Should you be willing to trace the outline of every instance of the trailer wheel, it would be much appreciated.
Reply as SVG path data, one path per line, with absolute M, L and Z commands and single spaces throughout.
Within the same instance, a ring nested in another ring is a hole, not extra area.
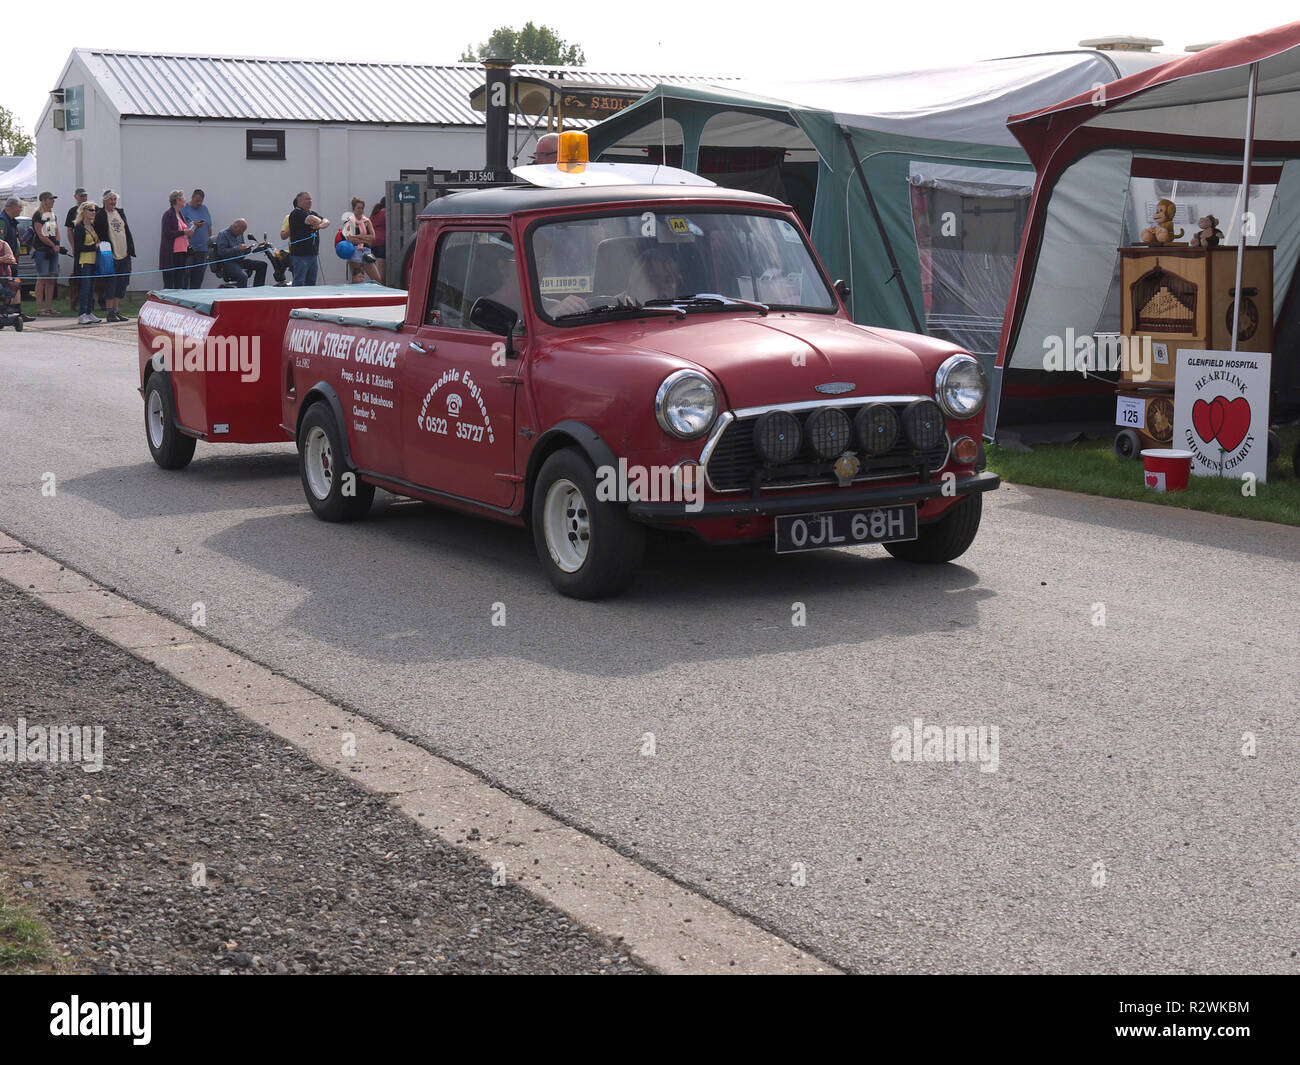
M 316 516 L 326 521 L 335 522 L 355 521 L 365 517 L 371 506 L 375 491 L 374 485 L 361 481 L 356 470 L 345 463 L 341 432 L 328 405 L 319 401 L 309 409 L 303 419 L 298 440 L 301 479 L 307 500 Z
M 933 523 L 919 526 L 917 540 L 882 544 L 887 552 L 900 561 L 928 564 L 948 563 L 963 554 L 973 542 L 980 526 L 982 514 L 982 494 L 973 494 L 962 499 L 948 510 L 944 517 Z
M 163 372 L 153 372 L 146 383 L 144 397 L 146 438 L 153 459 L 160 468 L 171 470 L 183 469 L 190 463 L 195 452 L 196 439 L 180 431 L 175 421 L 175 404 L 173 388 L 169 375 Z
M 560 593 L 577 599 L 596 599 L 618 594 L 627 588 L 641 564 L 645 545 L 645 528 L 628 517 L 625 505 L 597 499 L 594 469 L 588 459 L 574 448 L 565 448 L 550 455 L 539 470 L 532 494 L 532 524 L 536 551 L 549 580 Z
M 1141 442 L 1136 432 L 1129 429 L 1124 429 L 1116 434 L 1113 445 L 1115 454 L 1118 458 L 1126 460 L 1136 459 L 1141 451 Z

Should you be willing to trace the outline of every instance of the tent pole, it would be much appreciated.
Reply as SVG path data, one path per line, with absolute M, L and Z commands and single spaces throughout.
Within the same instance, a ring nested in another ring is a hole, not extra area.
M 1244 139 L 1242 190 L 1242 210 L 1239 222 L 1231 338 L 1231 351 L 1235 353 L 1238 348 L 1238 337 L 1240 330 L 1240 307 L 1242 296 L 1243 271 L 1246 242 L 1246 232 L 1250 203 L 1250 174 L 1253 155 L 1253 144 L 1259 63 L 1253 63 L 1250 68 L 1248 84 L 1246 128 Z
M 839 125 L 838 127 L 848 149 L 867 204 L 870 210 L 888 257 L 891 268 L 890 278 L 885 282 L 896 281 L 903 299 L 909 316 L 917 334 L 923 334 L 925 330 L 915 309 L 903 278 L 900 264 L 890 241 L 874 197 L 863 172 L 862 160 L 858 158 L 849 130 L 845 125 Z M 852 249 L 850 244 L 849 252 L 851 261 Z M 847 184 L 846 186 L 846 206 L 847 204 Z

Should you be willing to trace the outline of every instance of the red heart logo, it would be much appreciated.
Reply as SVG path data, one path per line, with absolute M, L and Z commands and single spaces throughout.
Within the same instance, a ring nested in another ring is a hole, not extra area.
M 1251 421 L 1251 412 L 1249 403 L 1245 397 L 1238 397 L 1230 402 L 1223 396 L 1218 396 L 1213 402 L 1214 407 L 1222 411 L 1222 419 L 1218 434 L 1219 444 L 1228 452 L 1235 451 L 1245 438 L 1249 430 Z
M 1192 409 L 1192 419 L 1194 428 L 1202 440 L 1207 444 L 1214 440 L 1222 426 L 1224 412 L 1223 408 L 1216 403 L 1212 403 L 1202 400 L 1196 400 Z
M 1158 477 L 1152 473 L 1146 476 L 1146 484 L 1151 487 L 1156 487 L 1158 484 Z

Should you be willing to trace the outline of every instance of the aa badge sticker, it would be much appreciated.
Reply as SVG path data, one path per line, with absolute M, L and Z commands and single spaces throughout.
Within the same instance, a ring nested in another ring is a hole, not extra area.
M 1199 476 L 1219 476 L 1237 479 L 1250 472 L 1261 483 L 1266 480 L 1271 354 L 1265 353 L 1180 349 L 1177 353 L 1173 446 L 1192 452 L 1191 474 Z

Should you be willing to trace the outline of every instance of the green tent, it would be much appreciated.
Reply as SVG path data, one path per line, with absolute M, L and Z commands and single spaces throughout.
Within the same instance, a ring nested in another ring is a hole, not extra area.
M 800 83 L 724 82 L 712 87 L 658 86 L 636 104 L 588 130 L 593 158 L 655 161 L 681 166 L 726 185 L 774 194 L 797 208 L 830 275 L 850 283 L 849 311 L 858 322 L 946 337 L 982 358 L 991 371 L 1035 175 L 1026 155 L 1006 129 L 1006 118 L 1096 88 L 1125 74 L 1172 58 L 1148 53 L 1106 53 L 1086 50 L 993 60 L 960 67 Z

